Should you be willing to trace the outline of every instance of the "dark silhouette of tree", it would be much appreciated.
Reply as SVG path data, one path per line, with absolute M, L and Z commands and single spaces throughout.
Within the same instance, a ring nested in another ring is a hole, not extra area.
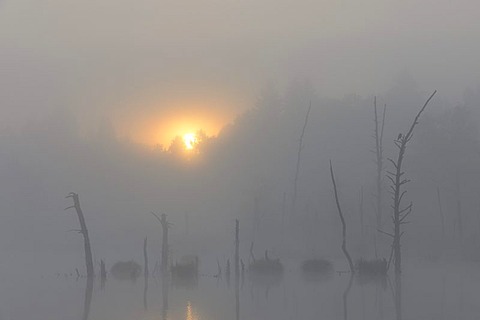
M 393 255 L 395 272 L 397 274 L 401 273 L 401 238 L 403 235 L 403 231 L 401 230 L 401 226 L 407 223 L 406 219 L 412 211 L 413 204 L 412 202 L 407 206 L 402 206 L 402 201 L 407 191 L 401 189 L 410 181 L 404 177 L 405 173 L 403 170 L 403 163 L 408 142 L 412 139 L 413 131 L 419 120 L 420 115 L 421 115 L 430 101 L 436 93 L 436 91 L 434 91 L 417 114 L 413 122 L 405 134 L 400 133 L 394 142 L 398 150 L 398 154 L 395 160 L 389 158 L 388 160 L 394 166 L 394 171 L 387 171 L 387 177 L 391 183 L 391 189 L 393 204 L 392 203 L 393 213 L 392 219 L 394 229 L 393 234 L 382 231 L 379 228 L 379 231 L 393 238 L 392 253 L 389 264 Z
M 386 109 L 386 105 L 384 105 L 382 119 L 381 123 L 378 118 L 377 105 L 377 101 L 375 96 L 374 101 L 374 118 L 375 128 L 374 132 L 375 146 L 375 153 L 376 175 L 376 192 L 375 196 L 376 202 L 376 222 L 377 228 L 381 228 L 383 212 L 382 207 L 382 180 L 384 164 L 383 151 L 383 140 L 385 120 Z
M 337 209 L 341 220 L 342 226 L 342 250 L 344 254 L 348 261 L 350 269 L 352 274 L 354 274 L 354 266 L 351 258 L 346 246 L 346 234 L 347 230 L 346 227 L 346 223 L 342 212 L 338 195 L 336 183 L 334 175 L 334 173 L 331 161 L 330 162 L 330 171 L 332 183 L 334 188 L 334 192 Z
M 91 248 L 88 231 L 85 220 L 82 210 L 80 206 L 79 198 L 78 194 L 72 192 L 65 198 L 72 198 L 74 202 L 74 205 L 67 208 L 65 210 L 72 208 L 75 208 L 79 221 L 81 229 L 76 231 L 83 235 L 84 241 L 85 258 L 87 274 L 87 278 L 94 278 L 94 271 L 92 253 Z

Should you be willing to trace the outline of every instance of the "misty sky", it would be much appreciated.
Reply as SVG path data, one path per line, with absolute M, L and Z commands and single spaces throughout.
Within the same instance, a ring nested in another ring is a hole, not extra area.
M 103 121 L 109 121 L 120 135 L 151 144 L 147 137 L 155 134 L 145 119 L 164 118 L 173 111 L 183 109 L 183 113 L 201 110 L 214 124 L 198 124 L 210 134 L 216 134 L 222 125 L 244 110 L 252 107 L 263 88 L 271 85 L 282 88 L 290 81 L 302 78 L 310 81 L 321 96 L 338 97 L 352 93 L 367 95 L 375 94 L 388 88 L 397 76 L 408 72 L 426 91 L 436 87 L 444 96 L 459 97 L 467 87 L 477 88 L 480 80 L 478 62 L 480 47 L 478 28 L 480 5 L 477 1 L 460 0 L 386 1 L 373 0 L 363 1 L 288 1 L 284 0 L 202 1 L 105 0 L 101 1 L 29 0 L 2 0 L 0 4 L 0 87 L 2 124 L 15 127 L 17 123 L 25 124 L 42 116 L 46 111 L 69 108 L 80 120 L 82 130 L 93 130 Z

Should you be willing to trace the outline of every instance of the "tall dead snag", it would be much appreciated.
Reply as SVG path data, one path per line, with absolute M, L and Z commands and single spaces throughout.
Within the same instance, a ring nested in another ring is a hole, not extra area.
M 375 128 L 374 132 L 375 146 L 375 151 L 376 159 L 375 157 L 376 171 L 376 196 L 375 194 L 376 202 L 376 222 L 377 228 L 380 228 L 382 223 L 382 180 L 384 163 L 383 154 L 383 137 L 385 120 L 386 108 L 384 104 L 383 113 L 381 124 L 378 118 L 376 96 L 374 99 L 374 118 Z
M 167 214 L 161 214 L 161 217 L 157 217 L 159 216 L 153 212 L 151 212 L 161 224 L 162 226 L 162 266 L 161 264 L 162 269 L 162 273 L 166 274 L 168 270 L 168 230 L 171 225 L 167 220 L 166 215 Z
M 442 241 L 444 240 L 445 236 L 445 219 L 442 207 L 441 199 L 440 194 L 440 190 L 438 186 L 437 187 L 437 198 L 438 204 L 439 214 L 441 221 L 441 231 Z
M 106 267 L 105 263 L 103 259 L 101 259 L 100 264 L 100 273 L 101 285 L 101 289 L 104 289 L 106 281 L 107 275 Z
M 298 184 L 298 178 L 300 169 L 301 157 L 301 152 L 304 146 L 303 145 L 303 140 L 308 121 L 309 114 L 311 109 L 311 101 L 309 107 L 310 108 L 308 108 L 305 119 L 304 123 L 300 137 L 297 155 L 296 167 L 294 181 L 294 188 L 292 202 L 292 213 L 296 213 L 297 192 Z
M 240 270 L 239 262 L 240 264 L 239 253 L 239 222 L 237 218 L 235 221 L 235 262 L 234 260 L 235 266 L 235 286 L 236 308 L 236 320 L 239 320 L 239 281 L 240 273 L 239 268 Z
M 148 277 L 149 273 L 148 264 L 147 244 L 147 237 L 145 237 L 144 242 L 143 250 L 144 256 L 144 276 L 147 277 Z
M 361 186 L 360 193 L 360 199 L 359 208 L 360 220 L 361 234 L 363 238 L 364 232 L 364 199 L 363 186 Z
M 148 306 L 147 303 L 148 281 L 149 272 L 148 265 L 147 245 L 147 237 L 145 237 L 144 242 L 143 250 L 144 256 L 144 292 L 143 296 L 144 308 L 146 311 Z
M 414 128 L 418 123 L 419 118 L 432 98 L 436 93 L 436 89 L 426 101 L 423 106 L 417 114 L 414 120 L 406 134 L 400 133 L 394 142 L 398 149 L 398 154 L 396 160 L 388 158 L 396 171 L 387 171 L 387 177 L 391 183 L 391 189 L 393 204 L 393 216 L 394 232 L 392 234 L 378 230 L 381 232 L 392 237 L 393 241 L 392 246 L 392 254 L 394 261 L 395 273 L 397 274 L 401 273 L 401 245 L 400 243 L 403 233 L 400 226 L 407 223 L 406 219 L 412 211 L 413 202 L 406 207 L 402 206 L 402 201 L 407 191 L 401 189 L 403 186 L 410 181 L 404 177 L 405 173 L 402 168 L 407 145 L 412 138 Z
M 341 209 L 339 200 L 338 195 L 334 173 L 331 161 L 330 162 L 330 170 L 332 183 L 334 188 L 334 192 L 336 204 L 341 221 L 342 225 L 342 250 L 348 261 L 350 268 L 352 274 L 354 274 L 354 266 L 351 258 L 347 250 L 346 245 L 346 223 Z
M 457 172 L 456 181 L 456 218 L 454 222 L 454 231 L 458 231 L 458 235 L 460 242 L 463 240 L 463 222 L 462 215 L 461 196 L 459 182 L 458 174 Z
M 87 274 L 87 278 L 92 278 L 93 280 L 94 274 L 94 270 L 93 261 L 90 242 L 88 232 L 83 213 L 80 206 L 79 198 L 78 194 L 72 192 L 65 198 L 72 198 L 74 202 L 74 205 L 67 208 L 65 210 L 72 208 L 75 208 L 79 220 L 80 226 L 80 230 L 76 230 L 83 235 L 84 241 L 85 258 Z

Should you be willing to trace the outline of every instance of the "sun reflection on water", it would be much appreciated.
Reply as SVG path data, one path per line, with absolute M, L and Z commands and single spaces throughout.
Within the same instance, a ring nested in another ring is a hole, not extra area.
M 199 320 L 197 316 L 194 311 L 193 312 L 192 306 L 190 301 L 187 302 L 186 316 L 186 320 Z

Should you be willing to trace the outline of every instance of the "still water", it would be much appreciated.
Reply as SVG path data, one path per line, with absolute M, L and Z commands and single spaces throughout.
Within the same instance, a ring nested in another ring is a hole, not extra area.
M 436 264 L 410 260 L 405 266 L 401 281 L 401 310 L 396 309 L 397 293 L 394 276 L 381 280 L 363 280 L 356 278 L 351 279 L 349 274 L 335 272 L 333 276 L 306 282 L 295 262 L 288 262 L 282 279 L 269 284 L 252 282 L 247 275 L 239 281 L 237 300 L 234 275 L 229 280 L 216 278 L 202 269 L 197 283 L 189 286 L 172 284 L 170 280 L 163 281 L 156 277 L 150 277 L 146 287 L 143 276 L 134 281 L 119 281 L 109 278 L 102 289 L 101 281 L 95 281 L 90 291 L 86 279 L 68 275 L 35 276 L 16 278 L 3 277 L 0 295 L 0 320 L 24 319 L 53 320 L 87 319 L 92 320 L 214 320 L 239 319 L 249 320 L 330 319 L 430 319 L 440 320 L 461 319 L 480 319 L 480 264 Z

